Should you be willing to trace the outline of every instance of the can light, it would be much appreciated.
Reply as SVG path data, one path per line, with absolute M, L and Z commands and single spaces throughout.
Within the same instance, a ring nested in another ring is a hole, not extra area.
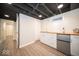
M 7 4 L 11 4 L 13 3 L 9 3 Z
M 3 16 L 7 17 L 11 17 L 9 15 L 6 14 Z
M 43 15 L 39 15 L 37 16 L 41 18 L 42 16 Z
M 63 4 L 59 4 L 61 5 L 58 5 L 58 9 L 62 8 L 63 6 Z

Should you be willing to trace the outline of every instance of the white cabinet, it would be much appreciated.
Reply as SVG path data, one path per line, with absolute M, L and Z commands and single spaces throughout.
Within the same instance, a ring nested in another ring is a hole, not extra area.
M 41 42 L 50 46 L 54 48 L 57 48 L 57 41 L 56 34 L 45 33 L 41 33 L 41 37 L 40 40 Z
M 79 36 L 75 35 L 71 35 L 71 55 L 79 56 Z

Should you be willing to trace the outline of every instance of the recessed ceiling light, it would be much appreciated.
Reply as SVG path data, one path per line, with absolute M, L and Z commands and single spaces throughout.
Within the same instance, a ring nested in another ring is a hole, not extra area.
M 58 6 L 59 9 L 63 7 L 63 4 L 61 4 L 59 5 Z
M 42 17 L 42 15 L 38 15 L 38 17 Z
M 11 4 L 13 3 L 9 3 L 7 4 Z
M 7 15 L 3 15 L 6 17 L 10 17 L 10 16 L 6 14 Z

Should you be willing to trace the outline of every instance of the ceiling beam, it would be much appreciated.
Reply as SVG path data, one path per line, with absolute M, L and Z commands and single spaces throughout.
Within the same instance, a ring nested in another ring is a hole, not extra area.
M 37 16 L 40 14 L 36 14 L 36 13 L 31 11 L 26 8 L 23 8 L 27 6 L 25 6 L 22 4 L 23 5 L 19 4 L 21 5 L 17 4 L 13 4 L 16 6 L 21 9 L 25 11 L 27 11 L 32 14 L 34 14 L 36 18 L 41 19 Z M 46 18 L 44 17 L 40 18 L 42 19 Z M 32 16 L 31 14 L 30 16 Z
M 28 3 L 26 4 L 28 5 L 39 12 L 47 17 L 49 17 L 49 15 L 48 15 L 37 8 L 36 8 L 32 5 Z
M 34 13 L 35 9 L 37 9 L 39 5 L 39 2 L 35 7 L 34 9 L 33 7 L 33 11 Z
M 39 15 L 31 11 L 26 8 L 25 8 L 18 4 L 16 4 L 14 5 L 24 10 L 29 12 L 30 13 L 34 14 L 34 15 L 38 16 Z
M 17 9 L 11 4 L 12 5 L 5 3 L 6 6 L 17 13 L 18 11 L 18 9 Z
M 27 12 L 23 9 L 18 7 L 18 6 L 12 5 L 17 9 L 18 13 L 24 13 Z
M 53 15 L 57 15 L 49 9 L 44 3 L 42 3 L 43 7 L 48 11 L 50 12 L 48 13 L 51 13 Z

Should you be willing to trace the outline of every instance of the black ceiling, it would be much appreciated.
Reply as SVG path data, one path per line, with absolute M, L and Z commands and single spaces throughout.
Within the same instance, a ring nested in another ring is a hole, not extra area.
M 4 18 L 11 19 L 16 20 L 16 13 L 22 13 L 30 16 L 38 19 L 42 20 L 49 17 L 62 13 L 69 11 L 74 9 L 79 8 L 79 3 L 63 3 L 64 7 L 63 5 L 63 8 L 61 8 L 61 13 L 57 7 L 59 4 L 62 4 L 60 3 L 14 3 L 10 4 L 6 3 L 0 3 L 0 18 Z M 5 15 L 3 14 L 8 14 L 11 16 L 8 18 L 3 16 Z M 39 18 L 41 17 L 38 17 L 38 15 L 42 15 L 44 17 Z
M 16 12 L 13 10 L 14 9 L 5 4 L 0 4 L 0 18 L 11 20 L 17 21 L 16 20 Z M 11 17 L 6 17 L 3 15 L 9 15 Z

